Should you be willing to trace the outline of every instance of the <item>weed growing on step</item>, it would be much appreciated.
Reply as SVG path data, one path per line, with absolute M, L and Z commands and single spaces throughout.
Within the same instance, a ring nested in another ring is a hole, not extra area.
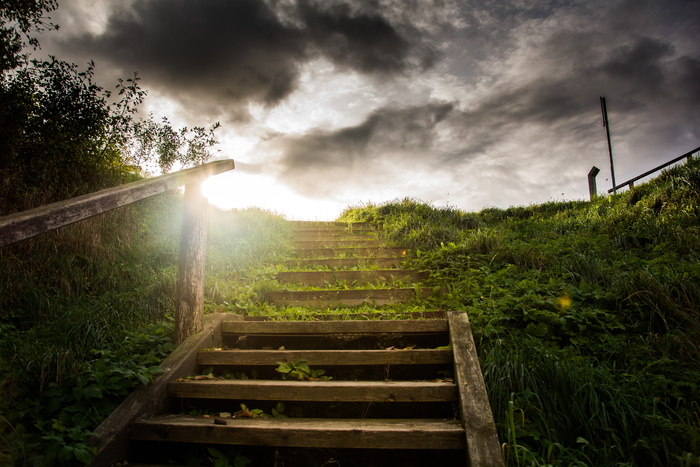
M 300 359 L 289 362 L 277 362 L 279 366 L 274 370 L 281 374 L 283 380 L 292 379 L 302 381 L 318 381 L 331 380 L 333 377 L 325 375 L 326 371 L 322 369 L 311 369 L 308 364 L 308 360 Z

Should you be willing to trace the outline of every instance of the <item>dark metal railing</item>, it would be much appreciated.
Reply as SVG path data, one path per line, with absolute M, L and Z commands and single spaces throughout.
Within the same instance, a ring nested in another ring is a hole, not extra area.
M 680 156 L 644 173 L 626 181 L 608 190 L 608 193 L 611 193 L 623 187 L 628 185 L 633 188 L 635 182 L 646 177 L 675 163 L 685 158 L 689 159 L 696 153 L 700 152 L 700 146 Z

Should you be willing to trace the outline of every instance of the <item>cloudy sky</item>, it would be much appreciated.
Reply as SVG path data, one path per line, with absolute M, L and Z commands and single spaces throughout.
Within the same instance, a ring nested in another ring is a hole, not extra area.
M 700 145 L 700 0 L 83 0 L 59 0 L 59 9 L 50 16 L 62 28 L 41 38 L 42 52 L 81 64 L 95 60 L 100 84 L 108 88 L 137 71 L 148 94 L 147 109 L 178 124 L 207 126 L 220 121 L 218 158 L 234 158 L 237 170 L 214 178 L 207 188 L 213 202 L 227 208 L 258 206 L 284 214 L 291 219 L 334 219 L 345 206 L 411 197 L 440 206 L 448 205 L 468 211 L 588 197 L 587 174 L 593 165 L 599 167 L 599 192 L 612 186 L 599 96 L 607 98 L 618 184 Z

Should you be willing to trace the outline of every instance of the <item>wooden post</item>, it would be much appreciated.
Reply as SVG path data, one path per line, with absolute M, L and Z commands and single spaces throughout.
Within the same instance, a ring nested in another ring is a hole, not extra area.
M 597 190 L 596 177 L 599 173 L 600 169 L 595 166 L 593 166 L 588 174 L 588 178 L 589 192 L 590 200 L 593 201 L 597 196 Z
M 181 231 L 179 267 L 177 283 L 177 291 L 174 342 L 179 343 L 185 340 L 189 336 L 201 331 L 203 326 L 204 302 L 204 269 L 206 249 L 207 221 L 208 202 L 201 190 L 201 182 L 186 185 L 184 197 L 182 227 Z
M 454 356 L 454 377 L 459 389 L 460 395 L 459 405 L 461 417 L 467 440 L 467 463 L 469 467 L 503 467 L 504 464 L 497 432 L 475 346 L 468 317 L 466 312 L 448 312 L 449 333 Z

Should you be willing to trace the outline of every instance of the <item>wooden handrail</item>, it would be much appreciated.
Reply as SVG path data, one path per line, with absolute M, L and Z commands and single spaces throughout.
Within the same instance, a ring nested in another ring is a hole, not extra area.
M 204 180 L 210 176 L 234 169 L 234 160 L 229 159 L 212 162 L 185 170 L 111 188 L 43 206 L 33 209 L 0 217 L 0 247 L 8 245 L 76 222 L 167 191 Z
M 108 189 L 6 216 L 0 218 L 0 247 L 60 228 L 82 220 L 185 185 L 185 190 L 178 271 L 174 337 L 174 343 L 180 343 L 203 328 L 203 292 L 207 215 L 208 202 L 201 193 L 201 183 L 210 176 L 235 169 L 234 160 L 228 159 L 213 162 L 189 169 Z
M 700 151 L 700 146 L 661 165 L 646 172 L 622 183 L 608 190 L 608 193 L 611 193 L 623 187 L 628 185 L 632 186 L 637 181 L 674 163 L 686 158 L 690 159 L 692 155 Z

